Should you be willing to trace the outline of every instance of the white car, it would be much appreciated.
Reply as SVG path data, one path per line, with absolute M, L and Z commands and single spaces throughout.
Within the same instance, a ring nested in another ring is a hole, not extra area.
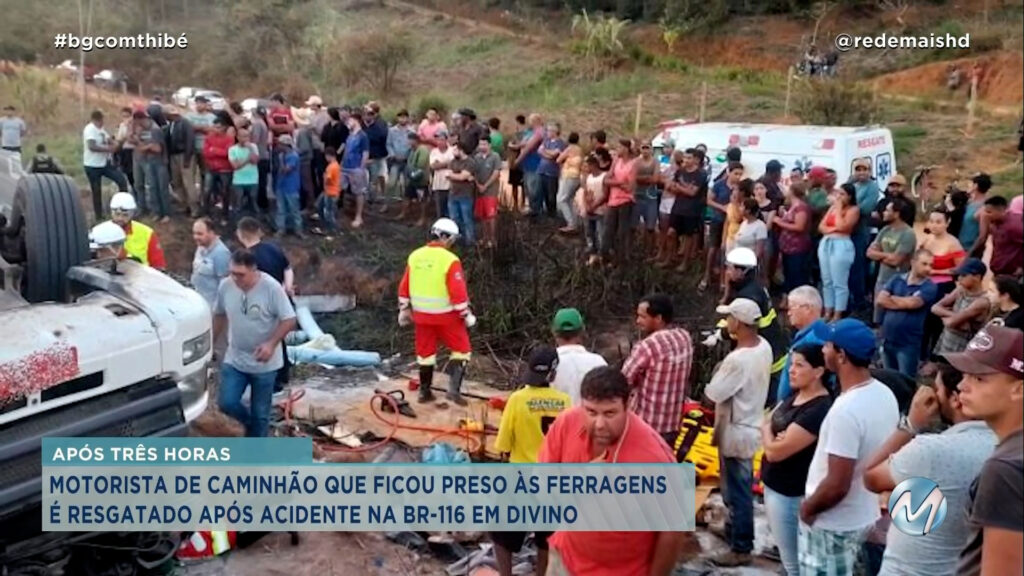
M 191 98 L 195 95 L 196 91 L 201 89 L 193 87 L 182 87 L 173 93 L 172 100 L 175 105 L 181 107 L 185 107 L 189 105 Z
M 213 110 L 223 110 L 227 108 L 227 100 L 219 91 L 211 90 L 197 89 L 191 98 L 189 97 L 188 106 L 193 109 L 195 108 L 195 99 L 201 96 L 206 98 L 209 102 Z

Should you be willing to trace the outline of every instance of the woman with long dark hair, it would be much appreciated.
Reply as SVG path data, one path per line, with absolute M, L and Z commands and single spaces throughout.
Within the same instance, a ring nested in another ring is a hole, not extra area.
M 824 315 L 832 321 L 837 321 L 842 318 L 847 309 L 850 297 L 849 282 L 849 275 L 855 256 L 855 249 L 851 236 L 857 225 L 860 213 L 856 200 L 856 190 L 852 184 L 844 183 L 836 192 L 833 202 L 819 224 L 819 230 L 823 236 L 818 249 L 818 259 L 821 270 L 822 282 L 822 292 L 825 309 Z
M 789 382 L 795 393 L 788 395 L 765 419 L 761 429 L 761 435 L 764 454 L 761 470 L 761 478 L 764 485 L 764 500 L 769 527 L 778 547 L 782 564 L 788 576 L 797 576 L 799 572 L 797 549 L 800 505 L 804 495 L 808 471 L 813 457 L 820 427 L 832 403 L 832 399 L 825 385 L 826 373 L 823 351 L 820 345 L 806 344 L 797 347 L 790 352 Z

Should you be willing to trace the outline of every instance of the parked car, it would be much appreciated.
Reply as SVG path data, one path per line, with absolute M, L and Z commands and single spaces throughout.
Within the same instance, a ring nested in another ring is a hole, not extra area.
M 269 109 L 271 103 L 269 99 L 259 98 L 246 98 L 240 103 L 245 117 L 250 118 L 257 107 L 262 106 Z
M 79 66 L 72 60 L 68 59 L 55 66 L 54 68 L 63 72 L 71 79 L 77 80 L 79 76 Z M 84 77 L 86 82 L 91 82 L 94 75 L 99 71 L 94 67 L 87 65 L 84 68 Z
M 93 83 L 106 89 L 119 91 L 128 85 L 128 76 L 124 72 L 108 69 L 104 69 L 92 77 Z
M 173 103 L 177 106 L 182 107 L 188 106 L 192 98 L 198 90 L 202 90 L 201 88 L 189 87 L 181 87 L 173 93 L 172 98 Z
M 213 110 L 223 110 L 227 108 L 227 100 L 219 91 L 211 90 L 197 89 L 195 93 L 188 99 L 188 106 L 194 109 L 195 105 L 195 98 L 201 96 L 207 98 Z

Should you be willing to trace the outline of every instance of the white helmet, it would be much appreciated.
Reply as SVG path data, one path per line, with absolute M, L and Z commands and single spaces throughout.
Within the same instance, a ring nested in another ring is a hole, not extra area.
M 755 252 L 749 248 L 743 247 L 737 247 L 730 251 L 726 257 L 726 262 L 731 265 L 743 268 L 753 268 L 758 266 L 757 259 Z
M 112 246 L 124 243 L 126 239 L 125 231 L 117 224 L 111 221 L 105 221 L 93 227 L 90 232 L 89 237 L 91 250 L 98 250 L 99 248 Z
M 459 234 L 459 229 L 457 224 L 452 220 L 448 218 L 439 218 L 432 226 L 430 231 L 432 236 L 439 238 L 457 237 Z
M 124 192 L 118 192 L 113 195 L 111 199 L 110 206 L 111 211 L 130 211 L 134 212 L 137 208 L 135 198 L 130 193 Z

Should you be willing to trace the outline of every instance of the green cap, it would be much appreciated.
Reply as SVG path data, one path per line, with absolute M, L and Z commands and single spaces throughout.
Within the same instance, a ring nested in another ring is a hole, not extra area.
M 564 308 L 557 311 L 552 322 L 552 330 L 556 333 L 581 331 L 584 327 L 583 317 L 580 312 L 575 308 Z

